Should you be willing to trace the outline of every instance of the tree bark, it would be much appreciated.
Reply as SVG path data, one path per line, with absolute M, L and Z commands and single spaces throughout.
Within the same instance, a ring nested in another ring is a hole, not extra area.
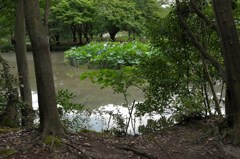
M 48 42 L 50 43 L 49 28 L 48 23 L 49 21 L 50 7 L 51 0 L 45 0 L 45 4 L 44 17 L 44 24 L 43 24 L 45 28 L 46 29 Z
M 44 25 L 46 29 L 46 30 L 48 34 L 48 25 L 49 17 L 50 9 L 50 5 L 51 1 L 49 0 L 45 0 L 45 4 L 44 17 Z
M 32 97 L 30 83 L 29 76 L 29 72 L 26 53 L 25 33 L 25 22 L 23 6 L 23 0 L 17 0 L 16 20 L 15 29 L 15 43 L 16 57 L 18 72 L 18 76 L 20 84 L 20 92 L 23 103 L 24 101 L 24 106 L 21 111 L 22 115 L 22 126 L 31 126 L 33 123 L 33 116 L 32 101 Z
M 240 144 L 240 76 L 239 72 L 240 68 L 240 46 L 238 34 L 235 23 L 232 10 L 231 0 L 213 0 L 213 5 L 216 18 L 218 25 L 217 25 L 219 30 L 220 36 L 224 51 L 224 60 L 227 77 L 227 85 L 228 100 L 230 100 L 230 105 L 233 109 L 234 129 L 234 143 L 236 144 Z
M 56 95 L 54 86 L 52 66 L 49 47 L 46 30 L 41 22 L 40 9 L 38 0 L 24 0 L 24 8 L 27 27 L 31 42 L 32 46 L 35 69 L 37 86 L 38 95 L 40 123 L 40 129 L 44 137 L 49 134 L 54 135 L 61 135 L 64 133 L 57 109 Z

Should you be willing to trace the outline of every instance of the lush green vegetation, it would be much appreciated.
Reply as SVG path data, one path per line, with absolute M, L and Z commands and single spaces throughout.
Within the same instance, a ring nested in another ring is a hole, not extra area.
M 56 46 L 66 42 L 68 46 L 77 45 L 64 53 L 65 59 L 75 66 L 86 65 L 90 68 L 100 69 L 82 74 L 81 79 L 89 78 L 103 87 L 112 87 L 115 93 L 122 93 L 125 100 L 124 106 L 128 107 L 130 112 L 133 107 L 137 109 L 136 114 L 141 115 L 148 113 L 155 112 L 162 115 L 166 112 L 172 113 L 172 119 L 163 118 L 158 122 L 149 121 L 150 124 L 160 127 L 168 126 L 175 121 L 181 122 L 187 118 L 199 118 L 211 115 L 222 115 L 221 108 L 231 109 L 231 114 L 227 111 L 227 116 L 239 117 L 232 112 L 240 110 L 233 103 L 238 102 L 236 92 L 240 91 L 235 81 L 239 80 L 237 69 L 239 64 L 233 58 L 227 55 L 239 52 L 238 36 L 233 27 L 229 32 L 227 27 L 219 27 L 221 20 L 217 15 L 218 9 L 216 0 L 211 1 L 178 0 L 170 7 L 165 8 L 161 6 L 167 1 L 161 0 L 92 0 L 53 0 L 50 8 L 49 23 L 44 29 L 48 30 L 50 43 Z M 12 49 L 10 42 L 14 35 L 14 29 L 15 2 L 9 0 L 5 1 L 0 0 L 0 9 L 0 33 L 0 47 L 4 52 Z M 128 95 L 127 90 L 133 86 L 140 88 L 145 94 L 144 103 L 132 104 L 127 99 Z M 65 106 L 66 111 L 83 107 L 70 102 L 74 95 L 66 91 L 59 91 L 58 103 Z M 6 84 L 9 78 L 3 75 L 0 82 L 1 96 L 0 103 L 3 111 L 9 96 Z M 239 1 L 227 1 L 235 17 L 232 22 L 239 31 Z M 225 34 L 235 40 L 231 45 L 223 45 L 226 40 L 223 36 Z M 45 1 L 40 1 L 42 16 L 48 11 L 45 7 Z M 120 42 L 115 42 L 118 34 L 126 33 Z M 236 133 L 239 128 L 240 123 L 235 126 L 235 135 L 240 143 L 240 136 Z M 223 102 L 224 88 L 226 96 L 229 101 Z M 216 85 L 222 86 L 221 91 L 216 92 Z M 143 131 L 147 131 L 143 126 Z M 231 48 L 234 44 L 235 48 Z
M 65 52 L 64 55 L 65 59 L 69 60 L 71 64 L 76 66 L 78 65 L 87 64 L 91 67 L 98 68 L 120 68 L 123 66 L 131 66 L 139 64 L 142 59 L 147 58 L 151 53 L 151 49 L 149 44 L 145 44 L 140 42 L 135 41 L 133 42 L 126 42 L 122 43 L 118 42 L 91 42 L 91 43 L 81 47 L 74 47 L 71 49 Z

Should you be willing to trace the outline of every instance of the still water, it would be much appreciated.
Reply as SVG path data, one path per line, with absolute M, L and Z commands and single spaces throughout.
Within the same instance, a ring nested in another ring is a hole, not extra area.
M 122 94 L 115 94 L 111 88 L 100 89 L 100 86 L 92 83 L 89 79 L 83 80 L 81 81 L 79 77 L 82 73 L 87 71 L 91 71 L 84 66 L 80 67 L 75 67 L 71 66 L 66 62 L 64 62 L 64 52 L 51 52 L 51 56 L 53 69 L 55 86 L 56 90 L 67 89 L 75 94 L 74 102 L 80 103 L 84 105 L 89 108 L 94 108 L 110 104 L 117 105 L 121 105 L 124 101 Z M 35 105 L 36 101 L 36 88 L 34 68 L 32 53 L 28 51 L 27 55 L 29 68 L 31 85 L 33 92 L 33 101 Z M 128 93 L 130 94 L 129 98 L 129 102 L 132 102 L 134 100 L 139 101 L 143 101 L 143 93 L 140 89 L 136 88 L 131 88 Z M 7 60 L 12 68 L 13 73 L 16 74 L 17 72 L 16 62 L 16 58 L 14 53 L 2 53 L 3 57 Z
M 67 89 L 76 95 L 73 102 L 83 104 L 87 108 L 94 109 L 90 115 L 85 115 L 83 111 L 83 113 L 73 113 L 67 114 L 67 118 L 71 120 L 79 120 L 74 125 L 74 121 L 72 121 L 74 126 L 74 130 L 78 130 L 84 127 L 97 131 L 101 131 L 110 128 L 114 127 L 114 120 L 108 120 L 112 118 L 109 113 L 114 114 L 121 114 L 122 117 L 126 119 L 129 118 L 129 113 L 126 107 L 122 107 L 124 99 L 122 94 L 115 94 L 111 88 L 100 89 L 100 86 L 92 83 L 89 79 L 84 80 L 80 80 L 80 76 L 83 72 L 90 71 L 94 71 L 88 69 L 84 66 L 80 67 L 74 67 L 69 65 L 66 61 L 64 62 L 64 52 L 51 52 L 51 56 L 53 69 L 55 86 L 56 90 Z M 32 90 L 33 104 L 34 109 L 37 110 L 38 108 L 38 104 L 37 91 L 36 87 L 34 66 L 32 54 L 33 53 L 29 52 L 27 54 L 30 76 L 30 81 Z M 143 101 L 144 97 L 143 92 L 138 88 L 129 88 L 129 95 L 128 99 L 130 103 L 134 101 Z M 2 56 L 8 61 L 11 68 L 13 74 L 17 75 L 17 67 L 15 53 L 3 53 Z M 135 128 L 129 126 L 128 133 L 132 133 L 133 131 L 138 132 L 138 126 L 142 124 L 146 124 L 147 120 L 153 116 L 149 116 L 144 118 L 137 118 L 136 117 Z M 84 122 L 82 126 L 78 124 Z

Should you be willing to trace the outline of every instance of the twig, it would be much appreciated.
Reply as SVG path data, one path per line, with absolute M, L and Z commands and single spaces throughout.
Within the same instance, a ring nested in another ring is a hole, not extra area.
M 125 135 L 127 135 L 127 131 L 129 127 L 130 123 L 131 120 L 132 128 L 133 128 L 133 126 L 132 115 L 135 104 L 135 99 L 132 104 L 131 108 L 128 108 L 129 118 L 126 126 Z M 133 129 L 133 132 L 135 136 L 135 130 Z
M 157 157 L 150 155 L 144 152 L 131 147 L 119 147 L 117 146 L 116 148 L 125 150 L 134 152 L 134 153 L 143 157 L 145 157 L 149 159 L 157 159 Z

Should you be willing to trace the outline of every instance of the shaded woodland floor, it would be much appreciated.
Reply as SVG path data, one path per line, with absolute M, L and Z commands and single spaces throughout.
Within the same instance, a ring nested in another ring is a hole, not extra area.
M 236 159 L 240 158 L 240 147 L 234 147 L 224 133 L 218 133 L 214 135 L 205 123 L 197 121 L 199 123 L 190 123 L 184 126 L 178 125 L 161 132 L 147 134 L 147 135 L 120 137 L 115 137 L 107 134 L 91 132 L 83 133 L 68 133 L 68 139 L 62 139 L 61 144 L 57 139 L 53 139 L 47 144 L 42 144 L 39 134 L 36 130 L 26 130 L 24 129 L 12 131 L 0 131 L 0 158 L 21 159 L 25 158 L 28 159 L 86 159 L 84 158 L 93 159 Z

